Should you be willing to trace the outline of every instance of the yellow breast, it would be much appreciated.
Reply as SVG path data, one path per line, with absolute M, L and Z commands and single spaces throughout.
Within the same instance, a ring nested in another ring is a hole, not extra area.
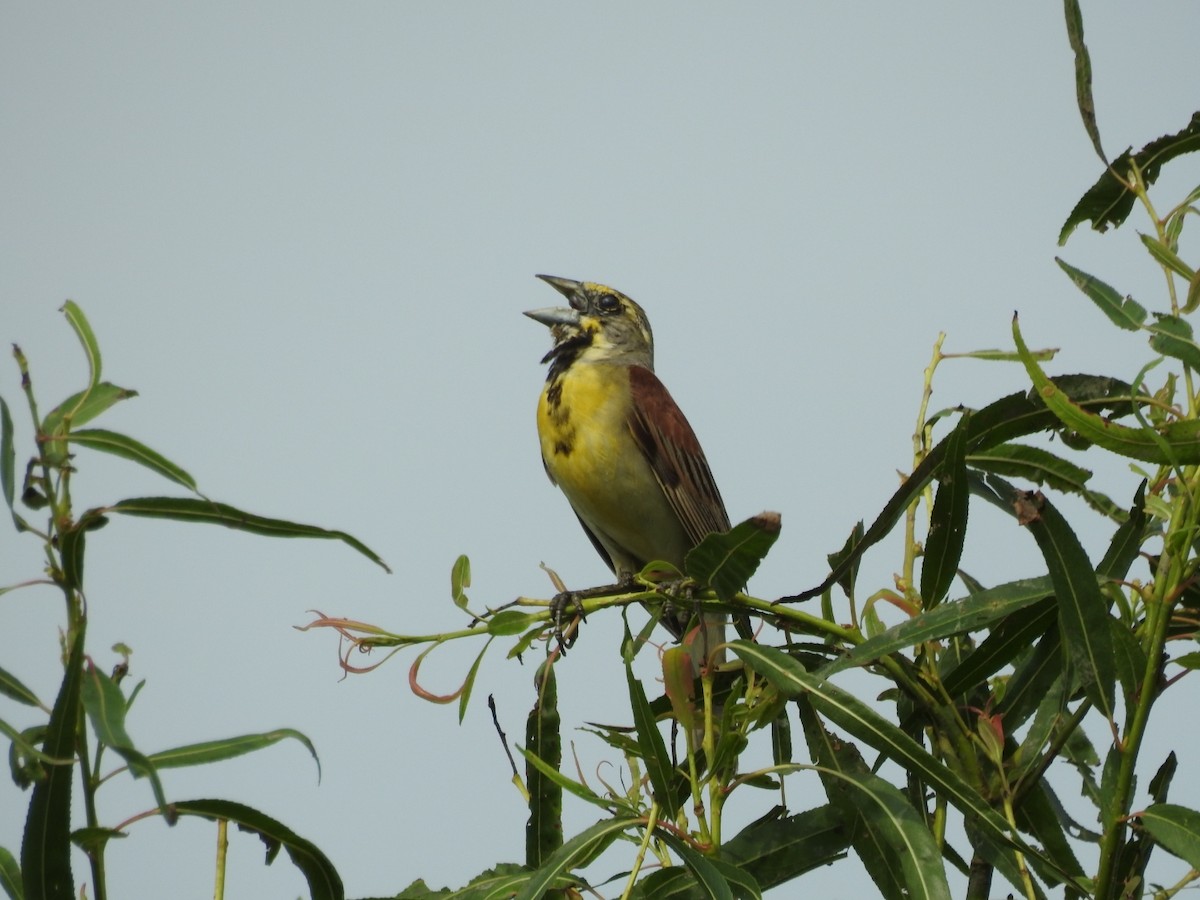
M 547 383 L 538 402 L 538 426 L 542 455 L 548 474 L 564 493 L 578 515 L 606 549 L 619 575 L 635 573 L 652 560 L 665 560 L 681 568 L 688 547 L 686 535 L 629 428 L 630 390 L 626 366 L 577 363 Z

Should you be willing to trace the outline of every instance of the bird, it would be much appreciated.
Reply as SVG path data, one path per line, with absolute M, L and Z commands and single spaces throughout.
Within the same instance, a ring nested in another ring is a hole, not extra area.
M 665 561 L 683 573 L 686 554 L 710 533 L 731 529 L 725 505 L 693 428 L 654 370 L 654 343 L 650 322 L 641 306 L 623 293 L 600 283 L 537 275 L 566 298 L 569 306 L 527 310 L 524 315 L 550 328 L 554 344 L 541 362 L 550 366 L 537 405 L 537 427 L 545 472 L 567 499 L 592 544 L 622 586 L 628 588 L 650 561 Z M 724 638 L 724 615 L 704 614 L 704 627 L 692 638 L 693 660 L 700 664 Z M 661 621 L 677 640 L 684 638 L 691 617 L 679 609 L 667 609 Z

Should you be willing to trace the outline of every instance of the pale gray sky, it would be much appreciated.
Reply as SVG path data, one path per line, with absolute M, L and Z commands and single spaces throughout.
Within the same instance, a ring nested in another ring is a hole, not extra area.
M 254 511 L 353 531 L 394 566 L 390 577 L 339 544 L 272 541 L 217 529 L 119 519 L 88 539 L 89 646 L 105 669 L 115 640 L 133 647 L 133 677 L 148 679 L 129 726 L 142 750 L 288 725 L 308 733 L 322 754 L 323 783 L 301 747 L 287 743 L 227 765 L 165 773 L 171 798 L 222 796 L 262 808 L 326 850 L 352 896 L 389 894 L 416 878 L 456 886 L 494 862 L 522 860 L 525 816 L 483 701 L 493 691 L 509 738 L 520 741 L 534 666 L 511 663 L 493 646 L 465 722 L 407 692 L 405 655 L 370 676 L 339 681 L 334 635 L 292 631 L 316 609 L 418 634 L 462 626 L 447 592 L 452 560 L 470 554 L 476 604 L 550 594 L 542 559 L 580 588 L 607 575 L 538 461 L 533 415 L 549 335 L 519 313 L 557 301 L 535 272 L 608 282 L 641 302 L 655 326 L 659 373 L 694 423 L 735 521 L 766 508 L 783 512 L 783 536 L 751 587 L 767 598 L 812 586 L 856 519 L 874 517 L 908 465 L 922 372 L 939 329 L 950 351 L 1007 345 L 1014 308 L 1030 345 L 1063 347 L 1051 370 L 1132 376 L 1149 356 L 1139 338 L 1116 333 L 1053 265 L 1056 253 L 1161 309 L 1162 285 L 1131 230 L 1054 245 L 1061 222 L 1099 170 L 1075 109 L 1071 59 L 1059 4 L 630 4 L 30 4 L 0 1 L 0 338 L 26 350 L 43 410 L 83 385 L 83 359 L 58 307 L 71 297 L 88 313 L 105 353 L 106 378 L 142 394 L 97 424 L 134 435 L 190 470 L 208 496 Z M 1086 11 L 1100 125 L 1110 155 L 1184 126 L 1196 106 L 1198 12 L 1192 0 L 1090 6 Z M 173 830 L 144 821 L 108 853 L 114 897 L 210 896 L 213 828 L 192 820 Z M 44 588 L 0 597 L 0 661 L 47 699 L 56 693 L 59 598 Z M 597 616 L 558 672 L 568 723 L 621 717 L 618 620 Z M 963 565 L 987 584 L 1041 571 L 1031 538 L 980 505 Z M 77 509 L 172 489 L 136 467 L 81 451 L 75 489 Z M 1027 385 L 1018 366 L 960 362 L 941 369 L 934 405 L 978 404 Z M 233 836 L 229 897 L 294 897 L 304 884 L 286 859 L 264 869 L 257 840 Z M 39 574 L 37 541 L 0 529 L 0 584 Z M 861 897 L 866 876 L 851 859 L 802 882 L 825 897 Z M 113 824 L 153 802 L 143 785 L 118 782 L 101 794 L 103 820 Z M 0 845 L 18 850 L 26 796 L 0 783 Z M 472 658 L 458 648 L 432 658 L 423 671 L 430 688 L 451 690 Z M 867 558 L 862 595 L 889 585 L 900 558 L 893 542 Z M 18 418 L 21 462 L 30 450 L 15 365 L 0 366 L 0 388 Z M 1171 799 L 1200 807 L 1194 748 L 1185 753 Z M 1168 206 L 1199 180 L 1194 159 L 1169 169 L 1160 198 Z M 796 811 L 823 802 L 815 777 L 796 777 L 788 792 Z M 588 736 L 571 731 L 585 773 L 612 756 Z M 1113 464 L 1104 487 L 1127 503 L 1135 479 Z M 590 824 L 593 812 L 567 800 L 568 834 Z M 38 718 L 8 703 L 0 717 L 22 727 Z M 750 795 L 730 812 L 744 821 L 763 812 Z M 1160 857 L 1158 878 L 1172 882 L 1182 870 Z M 1084 534 L 1096 554 L 1104 533 Z

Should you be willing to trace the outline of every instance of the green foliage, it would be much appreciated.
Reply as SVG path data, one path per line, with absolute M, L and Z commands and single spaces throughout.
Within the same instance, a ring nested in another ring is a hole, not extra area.
M 362 649 L 515 637 L 510 656 L 546 642 L 546 672 L 558 664 L 583 617 L 634 604 L 733 614 L 741 638 L 727 645 L 735 660 L 712 652 L 696 672 L 687 650 L 672 647 L 661 654 L 663 697 L 651 698 L 632 668 L 655 623 L 622 642 L 630 716 L 623 725 L 587 728 L 625 766 L 623 789 L 600 790 L 559 770 L 548 739 L 539 699 L 526 749 L 531 829 L 562 824 L 558 800 L 581 800 L 607 816 L 560 844 L 539 840 L 524 869 L 503 871 L 518 897 L 569 896 L 626 842 L 633 848 L 614 876 L 629 897 L 753 897 L 853 852 L 884 897 L 950 897 L 949 872 L 965 877 L 969 899 L 1013 893 L 1033 900 L 1052 894 L 1108 900 L 1146 895 L 1146 868 L 1154 849 L 1176 858 L 1179 882 L 1154 894 L 1167 898 L 1200 878 L 1200 813 L 1168 802 L 1174 755 L 1137 789 L 1146 724 L 1178 672 L 1199 668 L 1200 589 L 1200 348 L 1188 316 L 1200 307 L 1200 266 L 1179 249 L 1186 217 L 1199 212 L 1200 187 L 1160 216 L 1147 193 L 1165 164 L 1200 148 L 1200 113 L 1186 128 L 1116 157 L 1069 215 L 1062 238 L 1086 220 L 1099 232 L 1123 223 L 1137 204 L 1146 210 L 1153 230 L 1137 238 L 1166 278 L 1166 299 L 1156 311 L 1060 258 L 1060 269 L 1113 326 L 1144 338 L 1148 356 L 1132 384 L 1110 375 L 1048 375 L 1054 352 L 1031 350 L 1014 316 L 1011 349 L 943 355 L 939 336 L 924 380 L 909 475 L 868 526 L 854 524 L 820 584 L 771 602 L 745 593 L 747 582 L 777 537 L 779 517 L 767 513 L 706 539 L 688 556 L 685 577 L 662 584 L 643 578 L 632 591 L 561 592 L 555 603 L 525 598 L 472 617 L 471 627 L 427 636 L 402 635 L 351 620 L 317 620 Z M 969 508 L 982 500 L 1006 511 L 1040 551 L 1044 574 L 984 586 L 962 569 L 973 550 Z M 975 408 L 928 412 L 934 374 L 951 357 L 1019 361 L 1029 379 L 1021 390 Z M 1089 140 L 1103 159 L 1080 4 L 1064 0 L 1079 109 Z M 1133 461 L 1143 479 L 1131 499 L 1100 493 L 1078 453 Z M 899 528 L 904 536 L 894 584 L 862 592 L 859 563 Z M 1100 563 L 1089 561 L 1062 495 L 1081 499 L 1112 535 Z M 763 815 L 736 835 L 724 834 L 724 807 L 734 792 L 769 798 Z M 1096 821 L 1073 821 L 1050 785 L 1075 777 Z M 786 784 L 814 772 L 826 798 L 798 812 L 789 808 Z M 452 573 L 453 603 L 465 612 L 469 566 L 460 558 Z M 874 690 L 851 692 L 838 683 L 851 670 L 878 683 Z M 747 769 L 748 748 L 769 742 L 771 765 Z M 887 628 L 876 609 L 882 601 L 901 611 L 904 620 Z M 807 760 L 793 759 L 792 722 L 798 719 Z M 819 613 L 799 604 L 820 597 Z
M 79 340 L 88 363 L 88 385 L 40 417 L 29 366 L 18 346 L 13 348 L 36 435 L 19 497 L 16 482 L 16 444 L 9 404 L 0 398 L 0 485 L 16 528 L 44 544 L 48 581 L 61 591 L 66 602 L 65 657 L 62 683 L 46 723 L 19 733 L 0 718 L 0 730 L 10 742 L 9 759 L 13 780 L 31 791 L 19 862 L 9 850 L 0 847 L 0 882 L 9 897 L 30 900 L 70 900 L 80 894 L 71 864 L 72 846 L 85 850 L 91 869 L 90 895 L 102 900 L 109 895 L 103 860 L 109 840 L 128 836 L 136 822 L 155 812 L 173 824 L 181 814 L 235 823 L 266 841 L 268 864 L 282 848 L 307 879 L 312 898 L 340 900 L 344 893 L 338 873 L 318 848 L 262 812 L 234 802 L 213 800 L 171 801 L 158 774 L 161 770 L 218 762 L 260 750 L 286 739 L 298 741 L 316 758 L 316 750 L 305 735 L 292 729 L 280 729 L 144 753 L 132 739 L 127 714 L 142 683 L 127 692 L 123 684 L 128 661 L 118 664 L 111 675 L 99 670 L 86 650 L 87 606 L 83 601 L 87 533 L 108 525 L 111 513 L 215 524 L 266 536 L 338 539 L 386 569 L 375 552 L 347 533 L 251 514 L 200 495 L 193 478 L 182 468 L 132 437 L 101 428 L 79 429 L 136 392 L 101 381 L 102 360 L 97 337 L 80 307 L 69 300 L 62 310 Z M 72 507 L 70 485 L 77 472 L 75 449 L 107 453 L 143 466 L 196 496 L 169 496 L 122 500 L 77 515 Z M 110 827 L 99 822 L 96 798 L 102 784 L 121 771 L 148 782 L 152 806 Z M 0 696 L 26 706 L 46 708 L 16 674 L 0 668 Z M 72 787 L 77 778 L 83 795 L 84 824 L 72 828 Z M 121 758 L 126 765 L 102 777 L 100 763 L 107 750 Z M 19 512 L 17 500 L 33 514 Z
M 1200 347 L 1188 317 L 1200 307 L 1200 265 L 1179 248 L 1185 223 L 1200 201 L 1200 186 L 1160 215 L 1148 193 L 1166 164 L 1200 149 L 1200 112 L 1186 127 L 1108 162 L 1065 221 L 1060 244 L 1084 221 L 1098 231 L 1121 226 L 1140 204 L 1152 229 L 1137 238 L 1165 277 L 1165 299 L 1156 310 L 1059 258 L 1060 269 L 1110 324 L 1134 337 L 1147 357 L 1132 383 L 1106 375 L 1049 375 L 1054 352 L 1031 350 L 1014 315 L 1011 349 L 944 355 L 940 336 L 924 379 L 908 475 L 868 526 L 853 524 L 819 584 L 770 602 L 746 593 L 748 582 L 779 535 L 779 515 L 767 512 L 699 543 L 674 578 L 570 594 L 550 573 L 559 595 L 472 610 L 470 562 L 461 555 L 451 569 L 451 604 L 464 626 L 434 634 L 401 634 L 366 622 L 320 616 L 307 627 L 337 631 L 347 673 L 355 650 L 420 648 L 408 678 L 414 695 L 466 711 L 487 649 L 507 644 L 509 658 L 541 653 L 516 784 L 529 807 L 524 864 L 495 865 L 455 891 L 413 882 L 397 897 L 576 897 L 606 878 L 634 898 L 753 898 L 854 853 L 883 898 L 948 898 L 955 871 L 973 900 L 1010 892 L 1035 900 L 1051 893 L 1108 900 L 1145 896 L 1150 856 L 1169 857 L 1179 881 L 1153 893 L 1168 898 L 1200 879 L 1200 812 L 1169 802 L 1175 754 L 1149 772 L 1142 745 L 1158 701 L 1200 658 Z M 202 496 L 188 472 L 134 438 L 84 425 L 136 393 L 103 381 L 100 346 L 80 307 L 69 302 L 63 310 L 89 362 L 86 387 L 39 417 L 26 361 L 15 351 L 38 442 L 19 489 L 10 406 L 0 399 L 0 485 L 16 528 L 45 543 L 50 579 L 68 599 L 63 681 L 52 707 L 46 707 L 14 674 L 0 667 L 0 696 L 47 712 L 46 723 L 20 733 L 0 719 L 15 781 L 32 789 L 20 861 L 0 847 L 0 883 L 13 898 L 73 898 L 70 846 L 87 850 L 96 898 L 105 898 L 102 858 L 108 841 L 129 835 L 133 820 L 104 826 L 94 812 L 101 754 L 111 750 L 154 797 L 150 812 L 232 821 L 264 838 L 269 863 L 282 848 L 306 877 L 313 898 L 342 897 L 339 875 L 316 847 L 261 812 L 223 800 L 171 801 L 159 773 L 172 767 L 222 761 L 291 738 L 317 756 L 306 736 L 287 728 L 144 754 L 131 737 L 123 670 L 104 675 L 86 656 L 83 591 L 88 533 L 126 515 L 218 524 L 261 535 L 337 539 L 386 569 L 380 557 L 348 533 L 254 515 Z M 628 721 L 585 728 L 622 767 L 620 777 L 592 785 L 579 769 L 565 773 L 556 675 L 584 617 L 642 606 L 733 616 L 741 637 L 697 660 L 683 647 L 661 653 L 663 696 L 652 697 L 634 668 L 657 622 L 622 637 Z M 1004 510 L 1038 547 L 1044 573 L 985 586 L 963 569 L 975 547 L 968 512 L 981 501 Z M 69 501 L 74 449 L 102 452 L 142 465 L 191 495 L 124 499 L 75 514 Z M 1029 382 L 978 409 L 928 410 L 934 376 L 953 357 L 1020 361 Z M 1089 141 L 1104 160 L 1078 0 L 1063 0 L 1079 110 Z M 419 665 L 434 649 L 480 641 L 457 692 L 437 696 L 420 687 Z M 1133 462 L 1143 480 L 1130 498 L 1098 492 L 1079 453 Z M 1111 534 L 1104 557 L 1092 564 L 1061 496 L 1080 498 Z M 860 586 L 861 561 L 899 528 L 903 540 L 893 584 Z M 1072 820 L 1051 785 L 1073 778 L 1095 821 Z M 726 807 L 734 793 L 762 815 L 735 834 L 727 834 Z M 574 835 L 563 834 L 564 799 L 601 817 Z M 84 824 L 71 830 L 71 790 L 77 772 L 84 795 Z M 792 809 L 787 786 L 803 778 L 806 809 Z M 852 692 L 840 683 L 852 672 L 874 689 Z M 903 617 L 889 628 L 878 611 L 885 602 Z M 769 765 L 751 766 L 757 748 L 769 749 Z M 819 596 L 819 612 L 800 605 Z

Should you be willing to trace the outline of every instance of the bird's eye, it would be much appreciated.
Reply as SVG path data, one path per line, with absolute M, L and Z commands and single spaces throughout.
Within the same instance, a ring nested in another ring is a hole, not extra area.
M 617 312 L 620 308 L 620 302 L 616 297 L 610 294 L 603 294 L 597 298 L 596 304 L 599 311 L 604 314 L 611 314 Z

